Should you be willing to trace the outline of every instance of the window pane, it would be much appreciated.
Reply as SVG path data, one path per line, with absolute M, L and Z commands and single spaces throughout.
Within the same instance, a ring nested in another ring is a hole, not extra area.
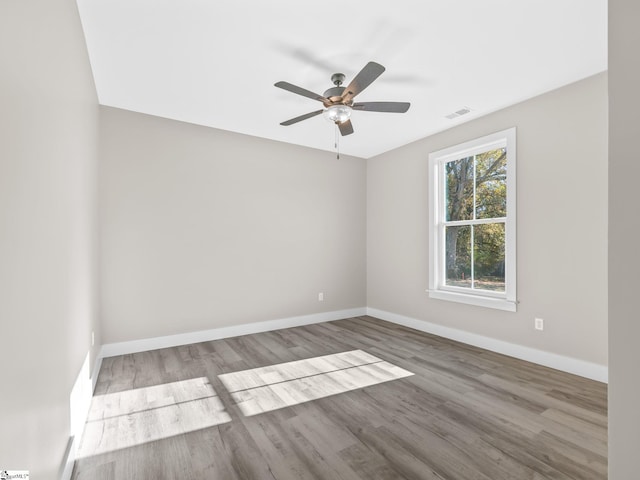
M 505 292 L 505 225 L 502 223 L 494 223 L 490 224 L 478 225 L 474 227 L 474 274 L 475 278 L 474 287 L 475 289 L 496 291 L 501 292 Z
M 471 226 L 457 226 L 455 227 L 446 227 L 445 231 L 446 243 L 446 285 L 457 286 L 471 288 Z
M 507 157 L 506 149 L 502 148 L 485 152 L 476 156 L 476 218 L 480 219 L 489 218 L 506 217 L 506 172 Z
M 445 181 L 446 185 L 446 220 L 451 221 L 466 220 L 473 219 L 473 210 L 474 206 L 473 201 L 473 157 L 469 157 L 458 160 L 452 161 L 446 163 L 446 177 Z

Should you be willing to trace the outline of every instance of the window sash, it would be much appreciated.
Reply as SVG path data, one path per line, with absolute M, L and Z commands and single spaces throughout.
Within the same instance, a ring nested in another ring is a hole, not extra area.
M 447 284 L 446 271 L 446 224 L 442 224 L 438 229 L 439 244 L 444 246 L 440 250 L 439 267 L 439 274 L 437 280 L 437 288 L 443 290 L 448 290 L 460 293 L 467 293 L 473 295 L 484 295 L 497 298 L 508 298 L 508 280 L 507 276 L 508 268 L 508 256 L 507 252 L 508 246 L 507 242 L 505 237 L 505 291 L 495 291 L 473 287 L 461 287 Z M 483 218 L 481 221 L 455 222 L 455 226 L 467 226 L 502 223 L 505 224 L 505 236 L 506 238 L 506 218 L 501 221 L 485 221 Z M 472 274 L 472 285 L 478 280 L 475 274 L 475 262 L 472 254 L 471 266 Z M 470 249 L 473 251 L 475 246 L 472 236 Z

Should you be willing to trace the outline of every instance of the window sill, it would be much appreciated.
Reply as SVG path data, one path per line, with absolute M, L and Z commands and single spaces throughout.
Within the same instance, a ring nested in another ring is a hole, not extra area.
M 517 308 L 516 302 L 507 299 L 465 294 L 463 293 L 452 292 L 441 290 L 427 290 L 430 298 L 484 307 L 507 311 L 516 312 Z

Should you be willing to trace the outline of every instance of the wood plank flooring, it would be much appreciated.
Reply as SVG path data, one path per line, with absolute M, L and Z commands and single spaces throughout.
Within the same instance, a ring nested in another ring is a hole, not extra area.
M 356 318 L 104 359 L 90 413 L 72 478 L 76 480 L 148 479 L 293 480 L 389 480 L 394 479 L 475 480 L 598 480 L 607 478 L 607 392 L 606 385 L 368 317 Z M 284 401 L 263 399 L 258 389 L 266 389 Z

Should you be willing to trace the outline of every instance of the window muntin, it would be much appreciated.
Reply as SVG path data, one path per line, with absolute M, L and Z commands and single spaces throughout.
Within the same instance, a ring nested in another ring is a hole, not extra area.
M 515 311 L 515 128 L 430 154 L 431 217 L 430 234 L 430 297 L 458 301 Z

